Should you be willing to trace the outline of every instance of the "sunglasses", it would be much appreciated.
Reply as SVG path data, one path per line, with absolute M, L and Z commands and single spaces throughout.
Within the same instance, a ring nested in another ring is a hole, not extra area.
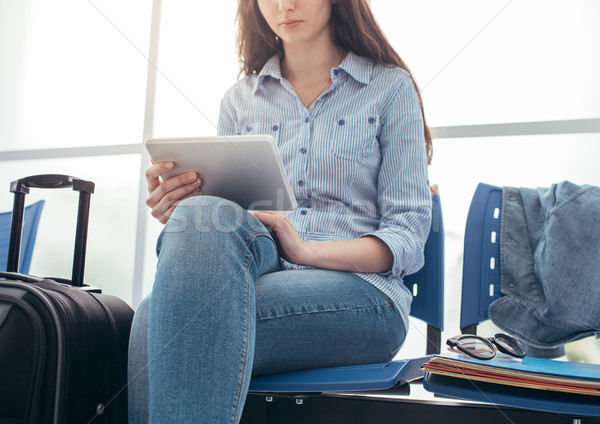
M 472 357 L 483 360 L 489 360 L 496 356 L 496 351 L 518 358 L 522 358 L 526 356 L 526 352 L 522 345 L 516 340 L 510 336 L 505 334 L 497 334 L 493 337 L 487 338 L 475 335 L 465 334 L 447 339 L 446 344 L 452 348 L 454 348 Z

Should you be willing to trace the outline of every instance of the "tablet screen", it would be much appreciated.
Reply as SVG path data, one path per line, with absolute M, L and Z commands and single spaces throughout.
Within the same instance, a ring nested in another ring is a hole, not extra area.
M 209 137 L 148 139 L 145 144 L 154 163 L 169 161 L 175 162 L 175 168 L 161 178 L 166 179 L 190 171 L 196 171 L 202 180 L 199 194 L 217 196 L 233 201 L 248 210 L 292 210 L 298 207 L 274 139 L 269 135 L 252 135 L 250 136 L 219 136 Z

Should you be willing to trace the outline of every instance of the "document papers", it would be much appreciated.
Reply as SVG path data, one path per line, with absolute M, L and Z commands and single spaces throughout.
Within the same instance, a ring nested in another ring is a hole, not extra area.
M 512 358 L 499 354 L 491 360 L 480 360 L 468 357 L 460 353 L 451 352 L 434 357 L 422 366 L 422 370 L 431 373 L 450 377 L 532 389 L 546 390 L 596 396 L 600 396 L 600 365 L 585 364 L 528 357 L 522 359 Z

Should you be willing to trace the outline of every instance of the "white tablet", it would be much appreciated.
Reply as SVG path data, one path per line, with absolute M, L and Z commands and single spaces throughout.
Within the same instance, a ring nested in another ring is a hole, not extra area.
M 169 161 L 176 163 L 174 169 L 161 177 L 165 179 L 190 171 L 197 171 L 202 181 L 199 194 L 219 196 L 235 202 L 247 210 L 293 210 L 298 206 L 274 139 L 269 135 L 252 135 L 248 136 L 217 136 L 209 137 L 149 139 L 144 143 L 154 163 Z

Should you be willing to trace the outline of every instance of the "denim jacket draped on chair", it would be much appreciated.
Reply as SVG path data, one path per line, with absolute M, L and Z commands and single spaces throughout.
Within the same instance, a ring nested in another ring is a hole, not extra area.
M 564 352 L 563 344 L 600 332 L 600 187 L 563 182 L 547 188 L 536 189 L 503 187 L 500 248 L 501 270 L 501 291 L 505 295 L 490 305 L 489 316 L 495 324 L 519 338 L 535 350 L 537 356 L 555 357 Z

